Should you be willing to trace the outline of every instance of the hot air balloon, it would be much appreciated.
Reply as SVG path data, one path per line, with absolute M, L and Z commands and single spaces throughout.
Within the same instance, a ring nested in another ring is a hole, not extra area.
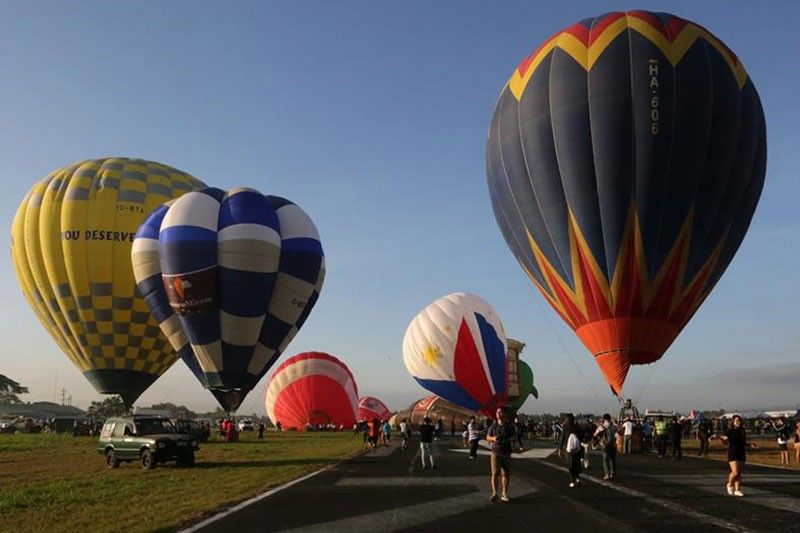
M 652 363 L 662 356 L 719 280 L 745 235 L 763 187 L 766 159 L 765 119 L 758 94 L 739 59 L 718 39 L 701 26 L 669 14 L 634 11 L 585 19 L 554 35 L 521 62 L 502 91 L 489 130 L 486 158 L 489 189 L 495 217 L 507 244 L 532 282 L 591 352 L 615 395 L 620 393 L 631 365 Z
M 329 354 L 320 352 L 306 352 L 294 356 L 284 362 L 276 369 L 266 387 L 265 402 L 267 415 L 273 423 L 281 422 L 282 427 L 303 430 L 307 424 L 317 425 L 334 424 L 349 428 L 354 426 L 359 403 L 357 387 L 352 374 L 346 365 L 337 358 Z
M 509 410 L 517 412 L 531 395 L 538 400 L 539 394 L 534 384 L 534 376 L 531 367 L 523 361 L 518 361 L 519 381 L 519 385 L 520 395 L 514 400 L 509 402 L 508 405 Z
M 383 402 L 373 397 L 366 396 L 359 399 L 358 408 L 358 420 L 365 420 L 370 421 L 376 418 L 383 421 L 389 420 L 393 413 L 387 408 Z
M 403 358 L 407 370 L 422 387 L 446 400 L 473 411 L 480 411 L 493 418 L 497 406 L 507 402 L 506 338 L 502 324 L 491 306 L 478 296 L 462 293 L 454 293 L 438 299 L 426 307 L 412 320 L 406 331 L 403 341 Z
M 302 326 L 316 302 L 324 279 L 324 257 L 317 230 L 306 213 L 290 201 L 246 188 L 233 189 L 229 192 L 208 188 L 185 195 L 156 209 L 139 228 L 130 255 L 138 289 L 169 342 L 205 387 L 211 391 L 225 410 L 234 411 L 283 351 Z
M 59 346 L 100 393 L 120 395 L 128 408 L 150 384 L 176 361 L 176 356 L 142 299 L 136 293 L 129 257 L 136 230 L 149 212 L 164 202 L 205 185 L 194 177 L 159 163 L 127 158 L 108 158 L 82 161 L 54 171 L 31 189 L 20 204 L 12 224 L 12 259 L 23 293 L 39 320 Z

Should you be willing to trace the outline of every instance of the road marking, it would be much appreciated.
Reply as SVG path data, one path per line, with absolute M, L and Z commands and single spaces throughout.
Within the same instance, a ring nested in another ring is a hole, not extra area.
M 468 494 L 438 499 L 414 505 L 410 505 L 366 514 L 359 515 L 289 530 L 294 531 L 312 532 L 316 531 L 328 533 L 341 531 L 345 532 L 377 530 L 382 531 L 390 531 L 421 526 L 427 523 L 460 514 L 483 505 L 493 505 L 488 501 L 489 487 L 488 476 L 464 476 L 460 477 L 435 477 L 421 478 L 417 477 L 399 478 L 344 478 L 336 482 L 336 486 L 391 487 L 418 486 L 456 486 L 471 485 L 475 487 L 475 491 Z M 512 498 L 519 498 L 539 491 L 526 482 L 514 480 Z
M 581 479 L 587 479 L 595 483 L 628 495 L 643 499 L 648 502 L 668 509 L 672 511 L 718 527 L 742 533 L 749 533 L 753 531 L 737 524 L 692 509 L 664 499 L 653 496 L 649 494 L 614 483 L 609 482 L 593 476 L 585 474 L 581 474 Z M 567 468 L 545 461 L 539 463 L 564 472 L 569 472 Z
M 524 452 L 511 454 L 512 459 L 545 459 L 551 456 L 557 449 L 532 449 Z M 489 456 L 493 453 L 490 451 L 478 449 L 476 455 Z M 469 453 L 469 449 L 449 449 L 450 452 L 463 453 Z
M 799 478 L 790 476 L 743 476 L 742 491 L 747 502 L 773 509 L 787 511 L 800 514 L 800 498 L 790 496 L 751 486 L 749 483 L 797 483 Z M 717 478 L 697 475 L 674 475 L 664 477 L 668 482 L 691 486 L 710 493 L 728 496 L 725 490 L 722 477 Z
M 178 531 L 180 533 L 193 533 L 225 517 L 241 510 L 259 501 L 311 478 L 335 467 L 342 463 L 341 461 L 325 467 L 299 478 L 295 479 L 242 502 L 201 522 L 187 528 Z
M 488 488 L 489 482 L 483 483 L 484 478 L 475 476 L 452 476 L 448 477 L 392 477 L 386 478 L 364 477 L 352 477 L 342 478 L 333 485 L 338 486 L 363 486 L 386 487 L 425 486 L 440 486 L 469 485 L 479 487 L 485 484 Z

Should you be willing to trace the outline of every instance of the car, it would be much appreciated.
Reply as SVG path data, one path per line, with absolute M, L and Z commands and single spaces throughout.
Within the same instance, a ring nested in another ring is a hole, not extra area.
M 175 421 L 175 425 L 177 432 L 183 434 L 191 436 L 201 442 L 206 440 L 205 432 L 200 423 L 194 420 L 184 419 L 179 419 Z
M 241 420 L 238 424 L 238 428 L 240 432 L 250 431 L 254 431 L 255 427 L 252 421 L 250 420 Z
M 0 433 L 15 433 L 17 428 L 16 429 L 16 425 L 17 417 L 7 418 L 0 419 Z
M 152 470 L 157 464 L 174 461 L 180 466 L 192 467 L 195 463 L 195 453 L 199 448 L 198 439 L 192 436 L 179 433 L 168 418 L 145 415 L 128 416 L 108 418 L 102 427 L 97 451 L 105 457 L 108 468 L 115 469 L 123 462 L 138 461 L 145 470 Z

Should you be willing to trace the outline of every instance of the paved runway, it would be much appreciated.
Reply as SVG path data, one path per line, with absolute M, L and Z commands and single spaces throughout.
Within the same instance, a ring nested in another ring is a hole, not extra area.
M 727 467 L 723 462 L 686 457 L 681 461 L 661 460 L 654 456 L 620 456 L 618 463 L 618 478 L 613 482 L 603 482 L 600 455 L 591 454 L 591 465 L 580 487 L 570 488 L 564 463 L 551 456 L 546 444 L 513 457 L 510 503 L 489 502 L 488 452 L 470 461 L 457 440 L 444 439 L 436 444 L 438 469 L 422 471 L 417 448 L 384 450 L 352 459 L 200 528 L 204 532 L 297 531 L 346 532 L 377 531 L 444 531 L 451 533 L 486 531 L 605 531 L 800 531 L 800 473 L 748 464 L 744 472 L 744 498 L 728 497 L 724 486 Z

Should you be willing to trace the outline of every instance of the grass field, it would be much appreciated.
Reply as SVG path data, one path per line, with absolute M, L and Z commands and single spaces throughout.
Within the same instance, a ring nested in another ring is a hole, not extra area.
M 217 510 L 253 496 L 263 491 L 360 451 L 362 441 L 351 433 L 284 433 L 266 433 L 264 441 L 258 441 L 253 433 L 243 433 L 239 443 L 227 443 L 214 440 L 201 444 L 195 468 L 179 468 L 172 464 L 160 465 L 153 471 L 145 471 L 136 463 L 126 463 L 116 470 L 108 470 L 101 455 L 96 452 L 97 438 L 56 435 L 0 434 L 0 529 L 17 532 L 38 531 L 58 532 L 131 531 L 168 531 L 212 514 Z

